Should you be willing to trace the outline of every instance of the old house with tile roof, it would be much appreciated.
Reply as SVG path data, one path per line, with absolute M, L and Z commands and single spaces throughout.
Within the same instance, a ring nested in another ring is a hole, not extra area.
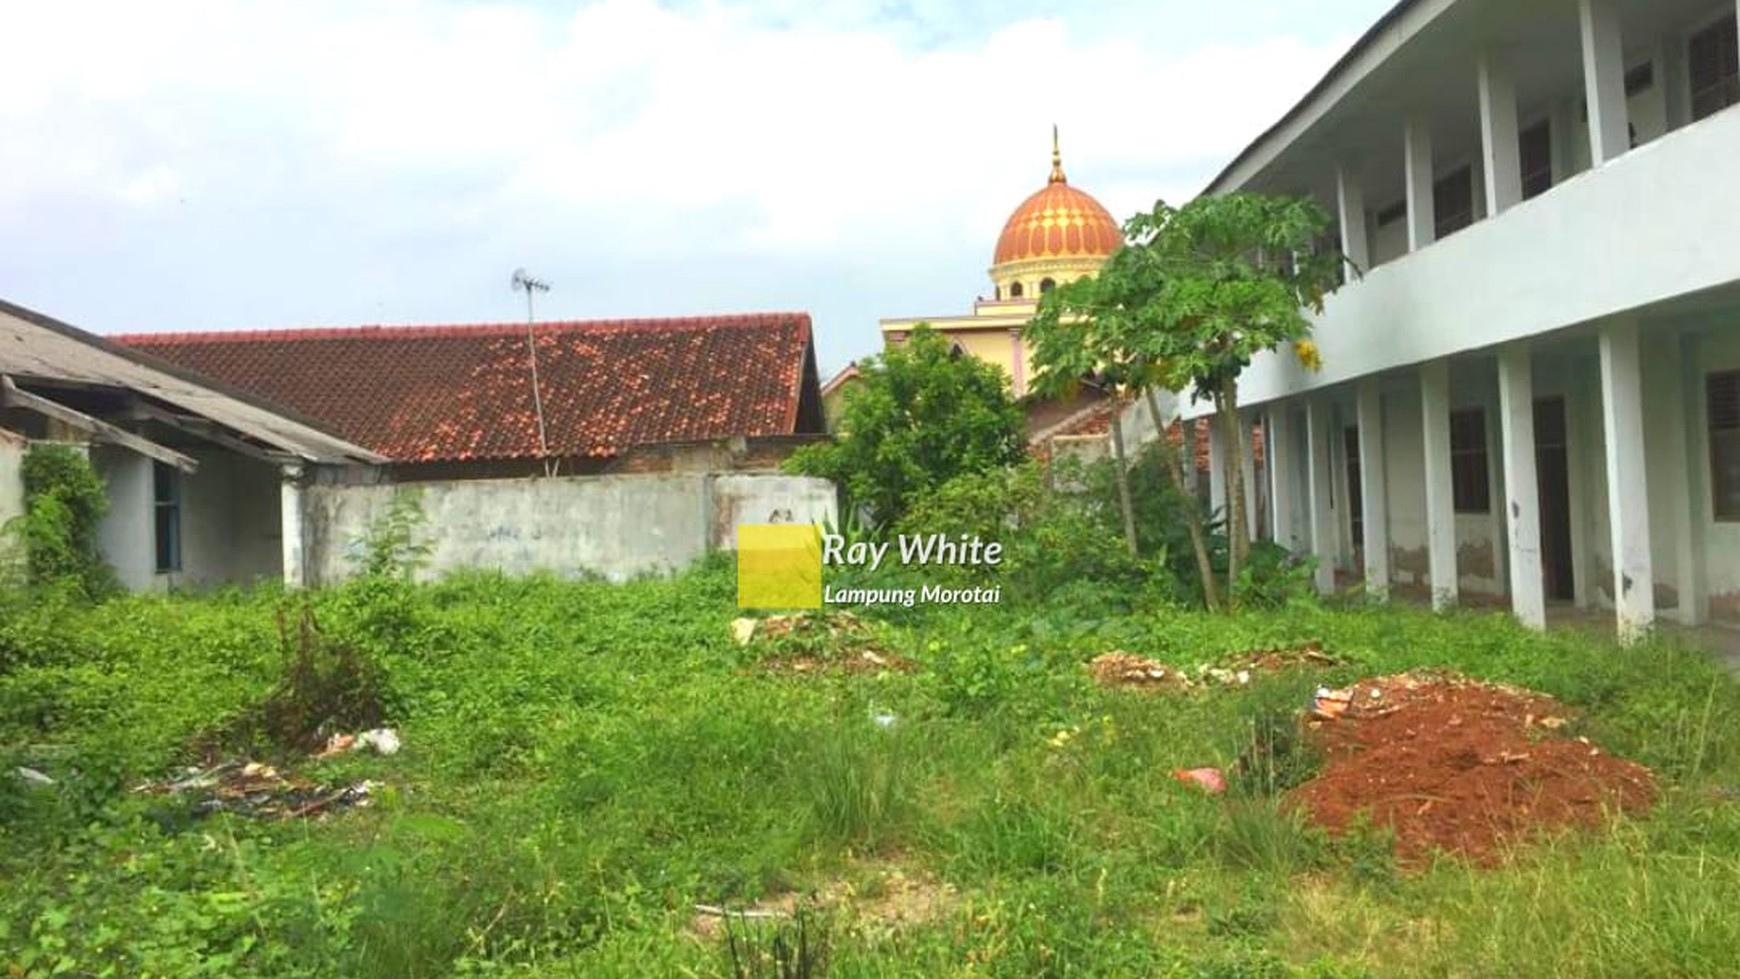
M 791 449 L 826 432 L 810 320 L 805 313 L 762 313 L 711 317 L 428 326 L 337 328 L 125 335 L 114 340 L 288 407 L 387 458 L 396 481 L 525 475 L 774 468 Z
M 321 482 L 366 482 L 376 477 L 382 457 L 254 395 L 216 382 L 23 307 L 0 301 L 0 526 L 22 513 L 27 505 L 21 472 L 30 447 L 43 443 L 70 444 L 86 455 L 107 489 L 109 510 L 98 530 L 102 552 L 123 585 L 135 590 L 201 587 L 281 579 L 300 584 L 304 563 L 302 524 L 304 492 Z

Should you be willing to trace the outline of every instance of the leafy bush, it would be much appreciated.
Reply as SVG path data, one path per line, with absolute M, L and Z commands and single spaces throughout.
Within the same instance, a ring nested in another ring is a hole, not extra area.
M 292 752 L 312 752 L 320 749 L 332 734 L 375 728 L 385 719 L 386 677 L 381 665 L 352 645 L 330 639 L 322 634 L 310 608 L 299 608 L 293 628 L 284 610 L 279 611 L 278 624 L 284 661 L 281 680 L 257 707 L 245 714 L 234 732 L 245 741 Z
M 98 528 L 109 507 L 105 486 L 82 451 L 69 445 L 34 444 L 24 458 L 22 472 L 27 508 L 20 522 L 29 582 L 40 587 L 65 582 L 88 598 L 103 598 L 119 589 L 112 569 L 103 561 L 98 544 Z
M 801 447 L 785 464 L 788 471 L 832 480 L 844 495 L 843 513 L 866 509 L 878 524 L 886 526 L 897 521 L 918 501 L 956 477 L 1010 465 L 1023 458 L 1025 419 L 999 369 L 971 356 L 955 356 L 945 338 L 921 324 L 903 345 L 861 364 L 863 383 L 847 402 L 836 440 Z
M 1062 493 L 1047 486 L 1044 472 L 1037 463 L 1026 462 L 1021 465 L 959 476 L 917 503 L 899 526 L 903 534 L 973 535 L 1003 544 L 1001 564 L 980 573 L 1003 583 L 1005 600 L 1020 603 L 1046 602 L 1058 589 L 1077 588 L 1090 581 L 1095 588 L 1128 592 L 1137 589 L 1149 578 L 1150 565 L 1129 555 L 1118 534 L 1095 510 L 1092 498 Z

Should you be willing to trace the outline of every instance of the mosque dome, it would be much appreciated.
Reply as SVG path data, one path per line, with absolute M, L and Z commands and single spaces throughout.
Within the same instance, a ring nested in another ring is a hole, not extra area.
M 1034 296 L 1059 282 L 1070 281 L 1096 272 L 1106 259 L 1123 244 L 1123 231 L 1104 206 L 1089 194 L 1070 185 L 1064 173 L 1055 127 L 1051 170 L 1046 186 L 1029 196 L 1008 219 L 999 238 L 990 272 L 1001 299 Z

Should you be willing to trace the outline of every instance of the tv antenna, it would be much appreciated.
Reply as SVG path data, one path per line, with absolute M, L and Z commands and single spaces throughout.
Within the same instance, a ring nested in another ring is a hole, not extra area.
M 542 403 L 538 367 L 537 350 L 534 333 L 535 315 L 534 298 L 537 293 L 546 293 L 551 289 L 548 283 L 532 277 L 521 267 L 513 272 L 510 285 L 513 290 L 525 292 L 527 305 L 527 324 L 526 337 L 529 355 L 531 380 L 538 431 L 540 457 L 547 477 L 556 474 L 556 466 L 549 457 L 546 422 Z

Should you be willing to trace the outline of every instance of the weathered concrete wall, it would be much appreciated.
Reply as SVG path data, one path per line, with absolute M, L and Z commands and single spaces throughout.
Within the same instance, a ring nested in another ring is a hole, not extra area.
M 121 585 L 131 591 L 147 591 L 156 588 L 153 504 L 153 460 L 126 448 L 101 444 L 90 447 L 91 463 L 108 488 L 109 510 L 100 523 L 98 537 L 101 554 L 115 571 Z
M 162 575 L 162 584 L 179 589 L 204 589 L 226 584 L 249 584 L 282 578 L 279 485 L 275 466 L 219 449 L 200 449 L 190 452 L 201 463 L 197 473 L 182 475 L 182 565 L 180 573 Z
M 0 428 L 0 550 L 13 546 L 12 535 L 5 533 L 5 528 L 10 521 L 21 516 L 24 511 L 24 496 L 22 478 L 22 461 L 27 445 L 24 437 Z
M 812 478 L 751 474 L 638 474 L 609 476 L 429 482 L 410 486 L 312 486 L 305 492 L 307 559 L 311 584 L 330 584 L 354 573 L 367 531 L 400 493 L 416 496 L 426 520 L 422 535 L 433 547 L 421 574 L 428 579 L 461 569 L 493 570 L 516 575 L 545 571 L 566 575 L 594 573 L 619 581 L 645 573 L 666 573 L 686 567 L 713 547 L 733 547 L 736 523 L 834 521 L 836 493 L 829 482 Z

